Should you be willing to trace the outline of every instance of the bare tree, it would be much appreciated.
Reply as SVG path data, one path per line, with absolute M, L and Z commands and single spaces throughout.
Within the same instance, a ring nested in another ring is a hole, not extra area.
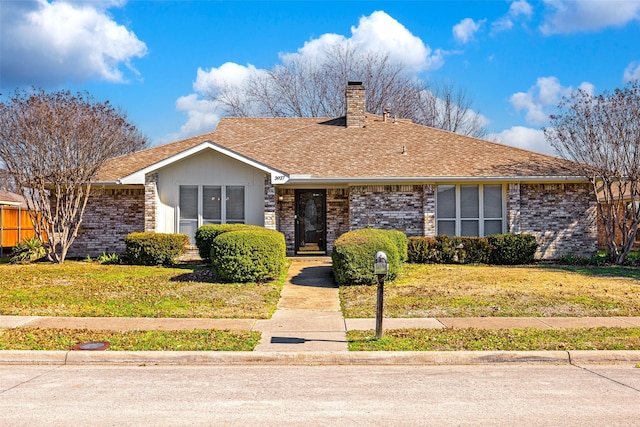
M 419 100 L 416 104 L 416 108 L 412 118 L 414 122 L 469 136 L 484 137 L 487 132 L 481 115 L 472 108 L 473 102 L 468 92 L 450 82 L 445 82 L 434 84 L 425 84 L 419 94 Z
M 146 140 L 132 124 L 128 123 L 126 115 L 106 102 L 96 102 L 88 93 L 72 95 L 69 91 L 50 93 L 35 90 L 31 92 L 17 91 L 9 97 L 8 101 L 0 103 L 0 156 L 18 189 L 27 201 L 37 235 L 47 248 L 47 256 L 52 262 L 62 263 L 77 234 L 91 190 L 91 179 L 108 158 L 134 151 L 146 146 Z
M 428 87 L 424 82 L 411 76 L 404 65 L 390 61 L 389 55 L 369 51 L 359 52 L 350 44 L 334 46 L 325 51 L 323 55 L 314 59 L 296 54 L 284 56 L 282 62 L 268 71 L 256 71 L 244 86 L 232 87 L 221 82 L 215 91 L 207 94 L 207 98 L 222 106 L 225 114 L 243 117 L 339 117 L 345 113 L 344 89 L 348 80 L 362 81 L 367 91 L 366 110 L 375 114 L 381 114 L 388 108 L 395 117 L 411 119 L 417 123 L 478 137 L 484 136 L 486 132 L 480 116 L 471 109 L 472 103 L 468 93 L 450 83 Z
M 640 221 L 640 84 L 636 81 L 621 89 L 595 96 L 581 90 L 563 99 L 559 105 L 559 113 L 551 116 L 550 127 L 544 130 L 546 139 L 562 157 L 577 162 L 581 172 L 591 183 L 599 201 L 598 210 L 604 229 L 611 259 L 614 263 L 623 264 L 633 246 Z

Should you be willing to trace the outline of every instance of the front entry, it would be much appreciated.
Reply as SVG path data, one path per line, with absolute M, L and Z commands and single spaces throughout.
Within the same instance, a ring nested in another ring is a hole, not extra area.
M 295 196 L 296 216 L 296 233 L 295 237 L 296 245 L 296 254 L 301 255 L 326 255 L 326 190 L 296 190 Z

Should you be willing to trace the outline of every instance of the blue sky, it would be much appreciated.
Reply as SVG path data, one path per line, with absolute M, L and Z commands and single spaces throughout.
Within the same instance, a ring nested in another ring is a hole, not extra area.
M 220 111 L 206 97 L 206 92 L 224 84 L 241 84 L 246 74 L 274 67 L 289 53 L 313 57 L 329 45 L 348 42 L 363 50 L 388 51 L 394 61 L 402 61 L 415 76 L 436 82 L 449 81 L 466 90 L 473 97 L 475 110 L 481 114 L 494 141 L 552 154 L 541 131 L 561 97 L 580 87 L 596 94 L 624 86 L 628 81 L 640 78 L 640 1 L 595 0 L 583 1 L 552 0 L 540 1 L 320 1 L 173 1 L 95 0 L 90 1 L 0 0 L 0 89 L 4 97 L 18 87 L 37 87 L 49 90 L 87 90 L 99 100 L 107 100 L 123 108 L 154 146 L 215 129 Z

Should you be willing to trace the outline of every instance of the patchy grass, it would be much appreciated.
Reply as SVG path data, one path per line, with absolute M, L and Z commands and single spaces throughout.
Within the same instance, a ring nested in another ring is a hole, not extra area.
M 222 318 L 269 318 L 275 311 L 285 277 L 285 273 L 276 281 L 267 283 L 229 284 L 216 283 L 215 276 L 208 267 L 190 265 L 177 268 L 119 265 L 103 265 L 96 263 L 68 261 L 61 265 L 42 263 L 22 265 L 0 265 L 0 315 L 60 316 L 83 317 L 167 317 L 182 318 L 191 317 Z
M 547 316 L 640 316 L 640 269 L 614 266 L 604 267 L 527 266 L 507 267 L 502 266 L 432 265 L 406 264 L 395 281 L 385 285 L 384 315 L 390 317 L 476 317 L 499 316 L 504 317 Z M 339 289 L 344 316 L 348 318 L 375 317 L 376 295 L 377 286 L 344 286 Z
M 58 329 L 18 328 L 16 329 L 0 329 L 0 350 L 70 350 L 74 345 L 85 342 L 98 341 L 106 341 L 110 343 L 109 350 L 122 351 L 252 351 L 260 341 L 261 334 L 256 332 L 208 330 L 168 331 L 131 331 L 125 332 L 103 331 L 97 331 L 82 329 Z
M 347 336 L 350 351 L 460 351 L 464 350 L 477 351 L 486 350 L 505 351 L 567 350 L 640 350 L 640 328 L 600 328 L 548 329 L 535 329 L 531 328 L 517 329 L 486 330 L 473 328 L 453 329 L 407 329 L 387 330 L 381 339 L 377 340 L 374 331 L 348 331 Z

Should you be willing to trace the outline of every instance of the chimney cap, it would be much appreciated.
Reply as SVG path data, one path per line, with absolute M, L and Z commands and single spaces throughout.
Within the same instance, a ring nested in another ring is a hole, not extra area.
M 362 85 L 362 81 L 348 81 L 347 85 L 350 86 L 360 86 Z

